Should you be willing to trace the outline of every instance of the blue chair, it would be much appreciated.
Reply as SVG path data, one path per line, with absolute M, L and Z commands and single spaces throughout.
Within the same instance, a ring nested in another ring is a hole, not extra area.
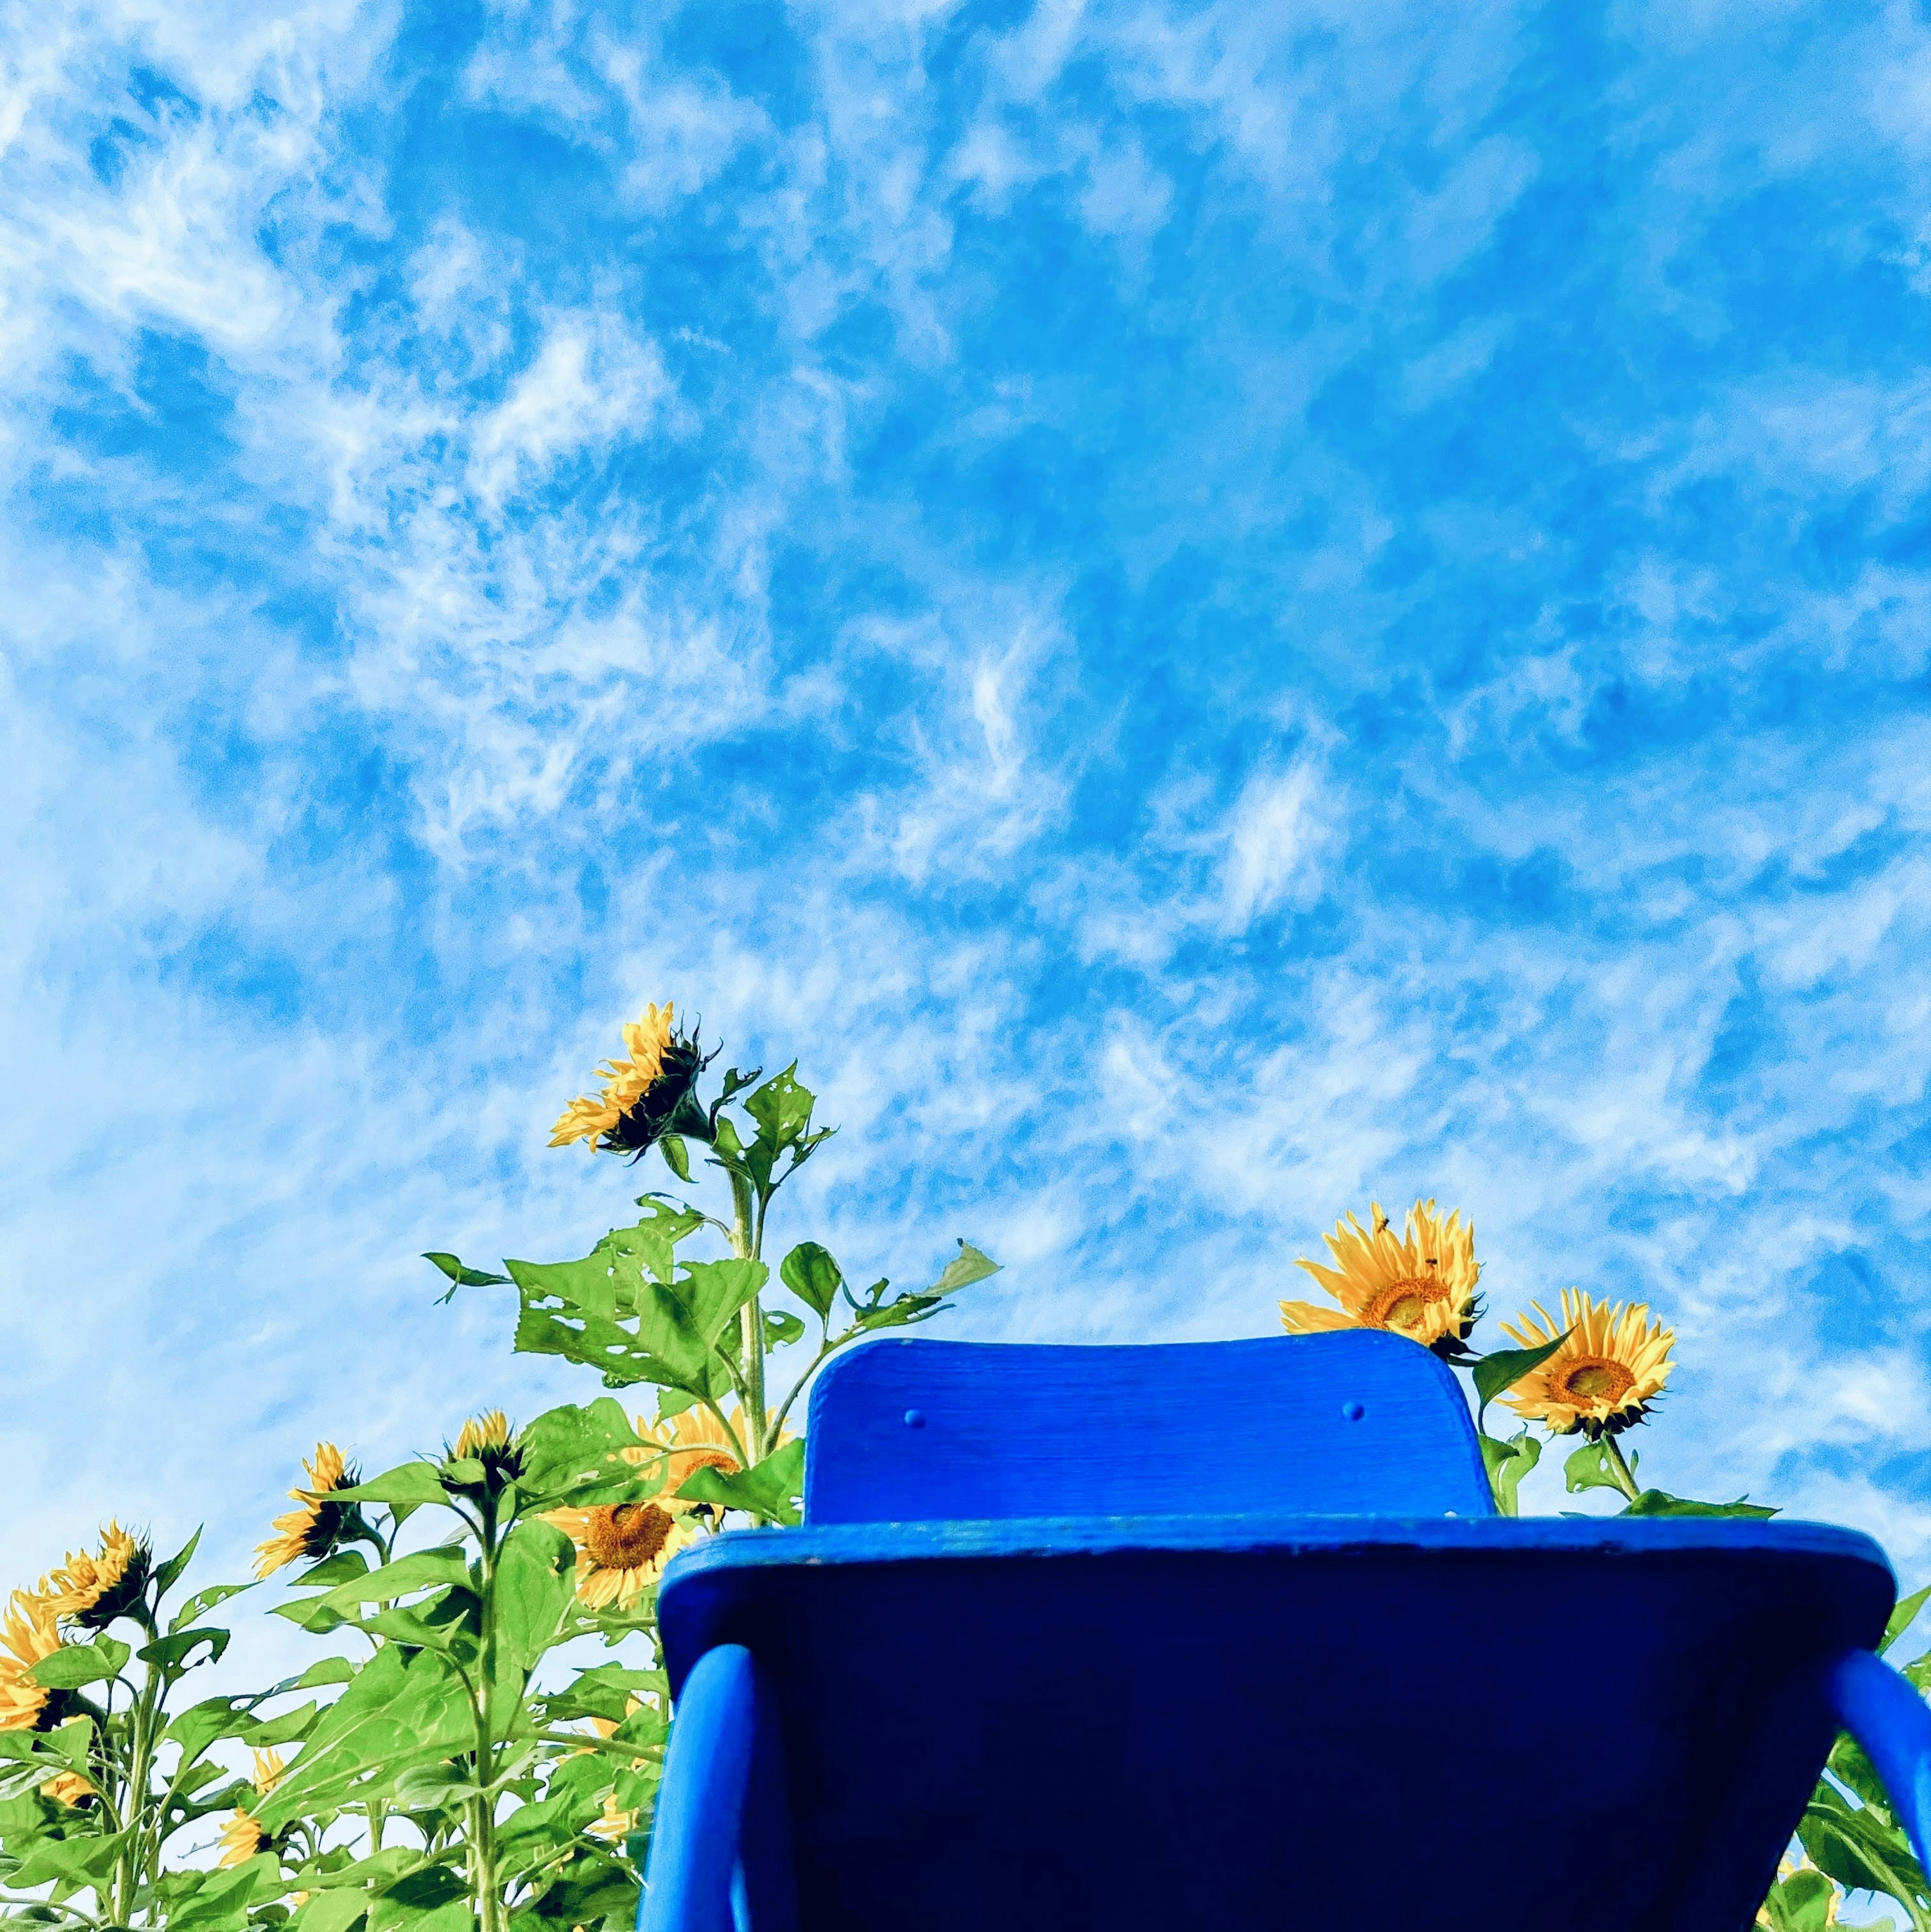
M 1750 1923 L 1840 1724 L 1865 1744 L 1924 1859 L 1931 1816 L 1931 1708 L 1875 1655 L 1896 1592 L 1883 1552 L 1864 1535 L 1804 1522 L 1723 1520 L 1509 1520 L 1495 1516 L 1465 1400 L 1450 1371 L 1405 1338 L 1357 1332 L 1211 1345 L 1060 1348 L 880 1340 L 833 1362 L 814 1392 L 803 1528 L 724 1534 L 675 1559 L 660 1588 L 661 1633 L 679 1711 L 657 1810 L 640 1932 L 1215 1932 L 1345 1924 L 1358 1932 L 1738 1932 Z

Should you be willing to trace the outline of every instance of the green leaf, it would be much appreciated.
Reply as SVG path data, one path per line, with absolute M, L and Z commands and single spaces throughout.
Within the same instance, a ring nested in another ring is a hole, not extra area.
M 319 1707 L 312 1701 L 275 1718 L 252 1724 L 238 1733 L 250 1747 L 264 1749 L 304 1738 L 317 1719 Z
M 430 1649 L 408 1650 L 394 1644 L 383 1646 L 322 1715 L 288 1773 L 262 1802 L 255 1815 L 266 1832 L 277 1832 L 292 1820 L 380 1793 L 409 1766 L 457 1756 L 474 1744 L 474 1713 L 462 1679 L 446 1660 Z
M 328 1492 L 329 1501 L 342 1502 L 367 1501 L 415 1506 L 446 1502 L 436 1462 L 419 1460 L 402 1464 L 357 1486 L 338 1489 Z
M 516 1667 L 526 1676 L 549 1648 L 572 1600 L 575 1551 L 571 1538 L 553 1526 L 536 1519 L 519 1522 L 503 1544 L 494 1577 L 495 1626 L 499 1641 Z
M 307 1901 L 298 1909 L 292 1922 L 292 1932 L 349 1932 L 366 1914 L 368 1902 L 367 1894 L 358 1888 L 340 1888 L 313 1891 Z
M 707 1347 L 715 1344 L 739 1310 L 762 1289 L 769 1277 L 769 1270 L 763 1262 L 734 1258 L 687 1264 L 668 1289 L 658 1292 L 674 1295 L 687 1310 L 697 1332 Z M 640 1325 L 640 1338 L 647 1339 Z
M 223 1924 L 241 1925 L 248 1906 L 259 1895 L 279 1888 L 279 1862 L 272 1853 L 263 1852 L 235 1866 L 194 1875 L 201 1880 L 192 1892 L 168 1912 L 167 1923 L 171 1932 L 209 1932 Z
M 1868 1808 L 1852 1808 L 1828 1784 L 1819 1784 L 1798 1826 L 1798 1835 L 1811 1861 L 1848 1890 L 1874 1890 L 1909 1904 L 1928 1899 L 1926 1878 L 1900 1834 L 1880 1824 Z
M 1625 1494 L 1615 1469 L 1608 1442 L 1586 1442 L 1566 1459 L 1564 1467 L 1567 1489 L 1572 1494 L 1595 1488 L 1606 1488 Z
M 920 1322 L 942 1311 L 946 1305 L 942 1296 L 906 1292 L 887 1304 L 863 1306 L 858 1313 L 853 1324 L 853 1332 L 868 1332 Z
M 185 1546 L 174 1556 L 159 1566 L 154 1574 L 156 1603 L 163 1597 L 184 1572 L 192 1558 L 200 1538 L 202 1530 L 199 1526 Z
M 1763 1916 L 1768 1918 L 1773 1932 L 1824 1932 L 1832 1922 L 1832 1912 L 1837 1895 L 1837 1888 L 1830 1876 L 1816 1868 L 1804 1868 L 1793 1872 L 1773 1886 L 1764 1904 Z
M 1488 1404 L 1554 1354 L 1568 1338 L 1568 1330 L 1552 1340 L 1539 1346 L 1498 1350 L 1487 1354 L 1474 1365 L 1473 1378 L 1478 1402 L 1477 1427 L 1480 1431 Z
M 508 1285 L 508 1277 L 468 1268 L 454 1254 L 431 1250 L 422 1256 L 436 1265 L 449 1280 L 451 1286 L 439 1299 L 445 1304 L 451 1299 L 457 1287 Z
M 367 1575 L 370 1565 L 359 1549 L 341 1550 L 311 1567 L 294 1581 L 297 1588 L 326 1588 Z
M 194 1758 L 210 1743 L 220 1738 L 241 1736 L 254 1722 L 247 1707 L 251 1700 L 245 1696 L 218 1696 L 205 1700 L 176 1714 L 169 1723 L 162 1736 L 180 1746 L 184 1763 Z
M 65 1644 L 36 1664 L 27 1674 L 34 1683 L 50 1689 L 71 1689 L 116 1677 L 131 1654 L 129 1646 L 104 1635 L 87 1644 Z
M 828 1319 L 844 1277 L 832 1254 L 817 1243 L 807 1241 L 794 1246 L 781 1263 L 780 1277 L 785 1286 L 824 1321 Z
M 1482 1432 L 1477 1438 L 1498 1510 L 1504 1516 L 1513 1517 L 1519 1514 L 1519 1487 L 1522 1478 L 1539 1463 L 1541 1444 L 1525 1427 L 1512 1438 L 1497 1439 Z
M 53 1880 L 79 1886 L 97 1886 L 107 1880 L 123 1846 L 125 1834 L 76 1836 L 58 1840 L 45 1840 L 33 1847 L 8 1881 L 10 1890 L 28 1891 Z
M 806 1446 L 799 1440 L 787 1444 L 746 1472 L 726 1472 L 712 1467 L 699 1469 L 677 1490 L 679 1498 L 756 1514 L 779 1522 L 794 1524 L 800 1520 L 798 1499 L 802 1497 Z
M 795 1079 L 796 1061 L 748 1095 L 742 1105 L 758 1126 L 759 1137 L 779 1149 L 791 1145 L 808 1131 L 816 1096 Z
M 662 1671 L 635 1670 L 613 1663 L 580 1670 L 567 1689 L 542 1696 L 544 1720 L 550 1724 L 592 1717 L 619 1722 L 625 1718 L 631 1698 L 653 1696 L 667 1702 L 667 1679 Z
M 446 1545 L 406 1556 L 335 1587 L 319 1600 L 320 1606 L 339 1612 L 348 1612 L 364 1602 L 389 1601 L 420 1591 L 454 1584 L 468 1584 L 470 1564 L 462 1545 Z
M 657 1144 L 667 1166 L 681 1182 L 688 1185 L 691 1179 L 689 1159 L 685 1142 L 682 1136 L 667 1132 L 659 1136 Z
M 198 1646 L 206 1644 L 209 1653 L 201 1662 L 218 1663 L 228 1646 L 232 1634 L 226 1629 L 212 1626 L 203 1626 L 171 1633 L 143 1647 L 137 1654 L 141 1661 L 152 1663 L 171 1676 L 186 1668 L 185 1660 Z
M 461 1879 L 445 1866 L 430 1867 L 400 1880 L 378 1897 L 369 1907 L 369 1932 L 472 1932 L 473 1918 L 466 1889 Z
M 184 1601 L 169 1622 L 169 1634 L 182 1629 L 202 1614 L 234 1597 L 258 1586 L 255 1582 L 214 1585 L 202 1590 Z
M 603 1490 L 612 1490 L 617 1497 L 648 1496 L 661 1486 L 658 1470 L 649 1461 L 640 1465 L 626 1460 L 625 1451 L 651 1448 L 638 1435 L 620 1404 L 607 1396 L 583 1407 L 566 1405 L 546 1412 L 527 1426 L 517 1440 L 524 1466 L 520 1486 L 532 1501 L 548 1503 L 566 1498 L 574 1503 L 590 1500 Z
M 337 1657 L 322 1659 L 307 1668 L 299 1676 L 280 1688 L 289 1690 L 319 1688 L 352 1682 L 357 1673 L 357 1666 L 347 1658 Z
M 766 1348 L 769 1352 L 799 1340 L 805 1333 L 805 1324 L 799 1318 L 785 1311 L 763 1310 Z
M 946 1295 L 1001 1270 L 1001 1266 L 961 1238 L 958 1243 L 959 1251 L 927 1292 L 934 1297 Z
M 1696 1516 L 1768 1519 L 1779 1513 L 1776 1508 L 1752 1504 L 1746 1498 L 1725 1504 L 1679 1498 L 1655 1489 L 1645 1489 L 1631 1502 L 1624 1514 L 1634 1516 Z
M 1885 1632 L 1877 1652 L 1881 1655 L 1888 1652 L 1908 1630 L 1927 1600 L 1931 1600 L 1931 1586 L 1928 1586 L 1897 1603 L 1888 1622 Z

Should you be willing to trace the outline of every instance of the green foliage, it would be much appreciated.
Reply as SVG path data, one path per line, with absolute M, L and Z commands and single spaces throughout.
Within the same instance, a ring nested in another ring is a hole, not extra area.
M 1497 1439 L 1483 1433 L 1477 1438 L 1498 1510 L 1506 1516 L 1519 1515 L 1519 1491 L 1520 1482 L 1539 1463 L 1541 1444 L 1525 1427 L 1512 1438 Z

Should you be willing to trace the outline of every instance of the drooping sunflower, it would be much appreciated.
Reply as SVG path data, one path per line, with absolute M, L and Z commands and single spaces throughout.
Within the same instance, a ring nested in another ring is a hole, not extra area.
M 1432 1199 L 1417 1202 L 1407 1216 L 1403 1233 L 1398 1238 L 1378 1203 L 1371 1203 L 1371 1226 L 1364 1229 L 1351 1212 L 1324 1239 L 1335 1267 L 1300 1258 L 1295 1264 L 1310 1274 L 1339 1305 L 1333 1309 L 1306 1302 L 1284 1300 L 1279 1304 L 1283 1326 L 1291 1334 L 1309 1334 L 1358 1328 L 1378 1328 L 1404 1334 L 1444 1356 L 1458 1354 L 1481 1311 L 1477 1288 L 1481 1265 L 1474 1259 L 1472 1223 L 1464 1222 L 1459 1209 L 1443 1218 Z
M 637 1432 L 647 1443 L 662 1445 L 661 1450 L 647 1447 L 622 1451 L 625 1460 L 638 1465 L 649 1464 L 661 1467 L 664 1474 L 663 1495 L 676 1508 L 676 1491 L 702 1468 L 715 1468 L 732 1474 L 742 1468 L 738 1448 L 730 1432 L 703 1405 L 695 1405 L 667 1419 L 654 1422 L 641 1415 L 634 1418 Z
M 595 1073 L 604 1082 L 597 1097 L 581 1096 L 572 1100 L 553 1127 L 552 1148 L 585 1140 L 594 1150 L 641 1156 L 668 1130 L 706 1063 L 694 1035 L 681 1034 L 675 1028 L 673 1005 L 647 1006 L 639 1021 L 625 1024 L 622 1030 L 627 1057 L 598 1066 Z
M 1525 1419 L 1542 1421 L 1553 1436 L 1582 1432 L 1591 1442 L 1620 1432 L 1644 1419 L 1651 1402 L 1662 1391 L 1674 1364 L 1669 1359 L 1675 1336 L 1642 1304 L 1612 1304 L 1570 1288 L 1561 1294 L 1562 1321 L 1556 1323 L 1538 1304 L 1532 1304 L 1539 1321 L 1522 1316 L 1501 1324 L 1505 1333 L 1525 1348 L 1543 1346 L 1568 1331 L 1560 1348 L 1501 1398 Z
M 258 1820 L 245 1807 L 238 1807 L 220 1829 L 220 1840 L 223 1848 L 218 1864 L 229 1868 L 244 1862 L 260 1850 L 267 1837 Z M 285 1774 L 287 1767 L 278 1751 L 271 1748 L 254 1750 L 252 1783 L 258 1797 L 266 1798 Z
M 68 1552 L 64 1564 L 47 1580 L 48 1599 L 57 1617 L 91 1630 L 103 1630 L 130 1610 L 145 1590 L 151 1569 L 151 1549 L 146 1540 L 123 1530 L 115 1520 L 102 1530 L 99 1552 Z
M 317 1444 L 313 1458 L 303 1460 L 310 1485 L 287 1492 L 297 1508 L 273 1520 L 274 1534 L 257 1546 L 256 1574 L 263 1580 L 286 1565 L 301 1559 L 319 1560 L 331 1553 L 347 1532 L 359 1525 L 359 1515 L 354 1504 L 329 1501 L 332 1492 L 355 1486 L 360 1480 L 357 1471 L 346 1465 L 336 1444 L 325 1442 Z
M 560 1508 L 546 1513 L 544 1519 L 569 1536 L 578 1551 L 574 1586 L 578 1599 L 592 1610 L 629 1604 L 656 1582 L 670 1558 L 697 1533 L 687 1508 L 659 1501 Z
M 36 1665 L 61 1647 L 55 1610 L 46 1597 L 17 1589 L 11 1594 L 4 1618 L 0 1619 L 0 1730 L 46 1730 L 57 1723 L 69 1694 L 50 1690 L 37 1683 L 29 1674 Z

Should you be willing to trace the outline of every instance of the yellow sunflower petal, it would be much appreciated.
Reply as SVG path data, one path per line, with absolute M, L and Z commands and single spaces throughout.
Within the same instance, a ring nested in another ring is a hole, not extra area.
M 1501 1326 L 1522 1347 L 1542 1346 L 1563 1335 L 1561 1346 L 1501 1398 L 1527 1420 L 1540 1421 L 1555 1436 L 1582 1431 L 1592 1442 L 1604 1433 L 1616 1434 L 1643 1420 L 1649 1403 L 1662 1391 L 1673 1368 L 1674 1331 L 1651 1317 L 1645 1304 L 1612 1304 L 1570 1288 L 1561 1294 L 1561 1321 L 1554 1321 L 1539 1304 L 1532 1304 L 1537 1320 L 1523 1315 Z

